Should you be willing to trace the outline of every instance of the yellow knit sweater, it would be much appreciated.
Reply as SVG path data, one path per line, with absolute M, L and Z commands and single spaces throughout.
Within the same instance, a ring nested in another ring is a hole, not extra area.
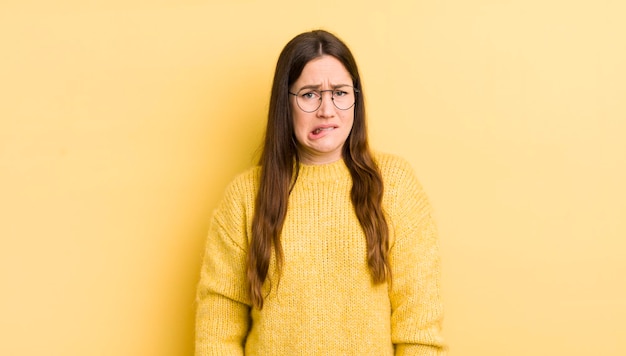
M 255 167 L 237 177 L 229 186 L 212 219 L 198 288 L 196 326 L 196 356 L 253 355 L 273 356 L 286 355 L 445 355 L 445 349 L 440 331 L 442 312 L 439 290 L 439 261 L 437 233 L 427 198 L 407 162 L 395 156 L 378 154 L 376 158 L 383 177 L 385 188 L 383 205 L 390 229 L 390 261 L 393 277 L 392 284 L 373 284 L 366 260 L 366 241 L 350 200 L 351 177 L 343 161 L 324 165 L 302 166 L 297 182 L 290 196 L 287 214 L 281 237 L 284 254 L 284 264 L 280 281 L 276 279 L 274 253 L 264 288 L 265 302 L 262 310 L 252 309 L 246 283 L 246 255 L 251 232 L 255 196 L 259 182 L 259 168 Z

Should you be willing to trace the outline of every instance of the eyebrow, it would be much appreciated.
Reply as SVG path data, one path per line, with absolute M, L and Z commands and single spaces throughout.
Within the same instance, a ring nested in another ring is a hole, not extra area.
M 313 84 L 311 85 L 306 85 L 298 89 L 298 91 L 305 89 L 315 89 L 320 90 L 318 89 L 322 86 L 318 84 Z M 349 84 L 335 84 L 337 85 L 332 85 L 333 90 L 334 89 L 345 86 L 352 86 Z

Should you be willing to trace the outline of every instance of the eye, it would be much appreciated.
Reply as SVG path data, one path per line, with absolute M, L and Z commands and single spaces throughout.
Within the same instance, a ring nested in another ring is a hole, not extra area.
M 300 96 L 304 99 L 310 100 L 317 99 L 321 96 L 320 95 L 317 91 L 305 91 L 301 93 Z
M 341 97 L 349 94 L 347 93 L 349 92 L 344 91 L 346 90 L 337 89 L 335 91 L 334 89 L 333 96 L 336 97 Z

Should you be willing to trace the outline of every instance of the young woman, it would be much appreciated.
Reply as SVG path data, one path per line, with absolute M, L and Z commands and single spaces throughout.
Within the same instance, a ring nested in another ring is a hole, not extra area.
M 347 46 L 332 34 L 318 30 L 297 35 L 285 47 L 279 57 L 274 77 L 264 144 L 259 164 L 240 175 L 230 184 L 212 219 L 197 293 L 196 355 L 444 355 L 445 348 L 441 334 L 442 307 L 439 290 L 439 261 L 437 233 L 427 198 L 408 163 L 399 157 L 371 152 L 368 146 L 362 85 L 355 60 Z

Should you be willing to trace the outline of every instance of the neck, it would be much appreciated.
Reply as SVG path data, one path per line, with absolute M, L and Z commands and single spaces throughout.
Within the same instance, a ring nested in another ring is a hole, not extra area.
M 341 151 L 335 154 L 317 154 L 309 152 L 303 150 L 299 150 L 298 153 L 301 164 L 308 165 L 321 165 L 333 163 L 338 161 L 342 159 Z

